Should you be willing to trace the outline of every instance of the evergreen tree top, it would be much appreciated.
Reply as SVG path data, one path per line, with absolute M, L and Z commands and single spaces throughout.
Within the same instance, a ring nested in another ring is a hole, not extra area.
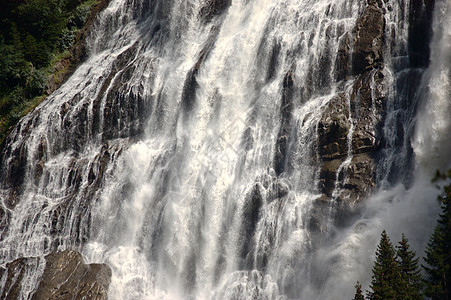
M 363 293 L 361 288 L 362 288 L 361 284 L 357 280 L 357 284 L 355 286 L 356 292 L 354 296 L 353 300 L 365 300 Z

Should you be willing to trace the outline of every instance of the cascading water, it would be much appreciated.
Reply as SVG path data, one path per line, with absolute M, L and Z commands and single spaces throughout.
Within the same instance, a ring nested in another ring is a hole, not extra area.
M 90 56 L 63 85 L 15 127 L 1 156 L 1 264 L 23 257 L 42 256 L 56 250 L 77 249 L 93 262 L 105 262 L 114 270 L 108 297 L 112 299 L 350 299 L 356 280 L 369 283 L 370 258 L 383 228 L 396 235 L 405 232 L 416 249 L 422 250 L 435 218 L 434 190 L 427 184 L 431 169 L 451 166 L 448 152 L 450 125 L 449 81 L 451 16 L 446 1 L 436 1 L 431 67 L 409 60 L 409 1 L 308 0 L 208 1 L 186 0 L 113 0 L 100 16 L 88 41 Z M 368 169 L 374 159 L 375 193 L 366 199 L 369 190 L 352 194 L 359 168 Z M 336 124 L 338 155 L 322 147 L 321 137 L 331 119 Z M 347 226 L 335 227 L 341 202 L 354 209 L 361 200 L 366 204 L 350 215 Z M 372 23 L 375 34 L 368 47 L 381 47 L 361 59 L 359 47 L 366 44 L 363 25 Z M 44 268 L 38 262 L 28 282 L 37 280 Z M 33 294 L 30 282 L 23 290 L 23 299 Z M 324 177 L 325 169 L 333 173 L 329 181 Z

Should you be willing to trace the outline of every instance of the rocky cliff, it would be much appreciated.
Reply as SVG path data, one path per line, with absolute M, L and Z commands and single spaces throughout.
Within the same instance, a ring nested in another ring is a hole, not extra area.
M 376 172 L 380 148 L 386 144 L 383 129 L 387 111 L 387 80 L 384 70 L 385 66 L 384 55 L 391 55 L 391 47 L 384 44 L 384 36 L 388 31 L 384 15 L 391 9 L 389 1 L 375 0 L 368 0 L 351 33 L 344 35 L 341 39 L 336 61 L 336 77 L 338 81 L 354 78 L 352 86 L 348 87 L 348 92 L 339 93 L 327 106 L 318 125 L 318 153 L 321 166 L 319 185 L 324 194 L 318 201 L 319 206 L 328 206 L 330 198 L 334 200 L 337 224 L 345 224 L 355 208 L 355 204 L 369 195 L 377 183 Z M 431 33 L 433 1 L 410 1 L 410 10 L 409 43 L 411 47 L 407 53 L 412 67 L 427 66 L 429 59 L 429 41 Z M 412 96 L 418 87 L 418 72 L 414 69 L 408 71 L 408 76 L 412 81 L 407 89 Z M 340 194 L 334 195 L 337 185 L 340 185 Z M 399 137 L 403 136 L 401 127 Z M 422 23 L 421 30 L 417 24 Z

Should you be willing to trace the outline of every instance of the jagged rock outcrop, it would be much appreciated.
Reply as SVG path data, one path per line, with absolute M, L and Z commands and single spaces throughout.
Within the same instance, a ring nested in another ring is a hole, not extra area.
M 328 199 L 333 199 L 338 223 L 343 223 L 342 217 L 344 212 L 369 193 L 375 185 L 375 165 L 374 156 L 381 143 L 382 135 L 380 131 L 385 111 L 385 102 L 382 47 L 385 27 L 384 10 L 382 2 L 370 0 L 358 19 L 352 33 L 347 33 L 341 38 L 335 64 L 337 81 L 354 77 L 353 85 L 348 91 L 340 93 L 327 104 L 317 129 L 318 137 L 318 154 L 322 164 L 319 176 L 319 186 L 324 195 L 317 201 L 320 206 L 329 206 Z
M 80 253 L 72 250 L 67 250 L 59 253 L 52 253 L 46 256 L 46 265 L 39 285 L 32 299 L 34 300 L 45 299 L 60 299 L 63 297 L 67 299 L 107 299 L 107 293 L 111 278 L 111 270 L 106 264 L 85 264 Z
M 382 129 L 386 111 L 386 95 L 383 51 L 386 28 L 384 14 L 391 9 L 389 3 L 384 0 L 368 0 L 366 5 L 356 23 L 352 32 L 346 33 L 340 38 L 338 51 L 335 64 L 335 74 L 337 81 L 355 78 L 348 94 L 343 92 L 329 102 L 318 125 L 318 155 L 322 164 L 319 176 L 319 187 L 324 196 L 317 200 L 319 210 L 330 207 L 329 201 L 333 198 L 335 209 L 335 221 L 339 224 L 346 224 L 346 219 L 352 212 L 354 204 L 370 193 L 376 184 L 376 159 L 377 153 L 384 141 Z M 411 67 L 426 67 L 429 61 L 429 42 L 434 1 L 427 2 L 419 1 L 410 2 L 409 13 L 409 62 Z M 397 127 L 399 131 L 404 134 L 402 125 Z M 417 88 L 412 84 L 410 94 Z M 352 137 L 349 136 L 351 130 Z
M 94 299 L 98 300 L 107 299 L 107 293 L 111 278 L 111 268 L 105 264 L 85 264 L 81 254 L 72 250 L 65 250 L 64 252 L 52 253 L 43 258 L 19 258 L 7 264 L 5 269 L 0 270 L 0 275 L 2 280 L 5 284 L 1 293 L 1 299 L 23 299 L 23 297 L 32 295 L 31 299 L 36 300 L 79 299 Z M 41 271 L 42 273 L 36 287 L 28 286 L 31 277 L 38 276 Z
M 382 53 L 383 39 L 385 27 L 385 20 L 381 1 L 370 0 L 360 16 L 352 33 L 353 37 L 353 44 L 351 56 L 351 71 L 352 75 L 356 75 L 361 74 L 370 69 L 376 67 L 378 63 L 383 62 Z

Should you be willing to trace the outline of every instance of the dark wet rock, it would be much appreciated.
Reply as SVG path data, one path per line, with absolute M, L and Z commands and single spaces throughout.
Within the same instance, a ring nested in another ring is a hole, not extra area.
M 7 173 L 5 177 L 7 186 L 12 188 L 20 186 L 23 182 L 25 178 L 26 167 L 27 163 L 27 146 L 24 142 L 20 146 L 15 149 L 9 158 L 10 162 L 8 168 Z
M 333 99 L 326 106 L 321 119 L 318 125 L 318 143 L 319 153 L 322 158 L 326 160 L 330 160 L 340 158 L 346 156 L 348 150 L 347 137 L 351 124 L 349 120 L 348 121 L 349 111 L 346 96 L 344 93 L 340 93 Z
M 335 188 L 335 184 L 337 176 L 336 174 L 342 162 L 343 161 L 339 159 L 336 159 L 332 160 L 327 160 L 323 162 L 320 171 L 319 178 L 319 187 L 322 192 L 323 193 L 328 197 L 332 197 L 332 193 Z
M 321 201 L 316 201 L 319 211 L 328 212 L 333 207 L 336 224 L 343 223 L 345 218 L 353 209 L 352 207 L 371 192 L 376 183 L 375 172 L 376 165 L 375 158 L 376 154 L 383 142 L 382 125 L 385 114 L 386 104 L 383 70 L 375 69 L 367 71 L 356 77 L 349 94 L 342 93 L 330 100 L 318 125 L 318 160 L 322 162 L 319 174 L 319 188 L 324 194 Z M 322 208 L 328 201 L 332 201 L 327 210 Z M 352 126 L 352 136 L 351 143 L 349 143 L 349 134 Z M 346 161 L 352 154 L 352 158 L 348 163 Z M 320 221 L 312 221 L 314 225 Z
M 338 188 L 339 192 L 335 197 L 333 201 L 346 202 L 347 205 L 352 205 L 360 200 L 364 196 L 371 192 L 375 184 L 374 177 L 375 168 L 374 159 L 368 154 L 360 154 L 352 157 L 352 159 L 349 164 L 342 165 L 343 161 L 338 159 L 325 162 L 321 168 L 320 177 L 320 186 L 327 199 L 328 197 L 330 200 L 333 196 L 333 191 Z
M 2 206 L 0 206 L 0 240 L 4 240 L 4 236 L 10 223 L 11 216 L 12 214 L 10 210 Z
M 205 23 L 210 22 L 214 17 L 219 15 L 229 8 L 232 2 L 232 0 L 206 0 L 208 1 L 204 1 L 204 6 L 201 8 L 199 16 Z
M 274 189 L 276 192 L 277 197 L 275 198 L 279 199 L 284 197 L 288 195 L 290 190 L 290 186 L 286 183 L 280 180 L 275 183 L 275 187 Z
M 34 169 L 34 178 L 35 184 L 37 184 L 43 173 L 44 167 L 45 162 L 47 158 L 46 156 L 47 148 L 46 142 L 44 137 L 41 137 L 41 139 L 39 143 L 38 148 L 35 155 L 34 161 L 36 161 Z
M 88 16 L 87 20 L 82 28 L 78 33 L 76 38 L 76 42 L 72 48 L 70 52 L 71 52 L 71 65 L 69 71 L 66 75 L 66 78 L 75 71 L 76 67 L 81 63 L 86 60 L 87 56 L 87 51 L 86 38 L 90 33 L 92 29 L 97 15 L 108 6 L 110 0 L 102 0 L 97 4 L 95 5 L 91 11 L 89 16 Z
M 144 122 L 149 116 L 151 110 L 147 105 L 148 101 L 143 96 L 144 85 L 140 85 L 131 87 L 127 84 L 131 79 L 135 70 L 133 65 L 129 64 L 136 56 L 139 50 L 138 45 L 136 44 L 126 50 L 118 56 L 108 77 L 103 84 L 99 94 L 93 104 L 94 114 L 95 112 L 92 128 L 86 128 L 93 132 L 97 132 L 101 131 L 103 142 L 116 138 L 136 137 L 143 133 Z M 100 104 L 106 92 L 106 97 L 105 106 L 102 112 Z M 103 124 L 99 124 L 101 119 L 103 119 Z
M 274 169 L 277 175 L 279 175 L 285 171 L 285 167 L 287 160 L 287 154 L 289 143 L 290 133 L 291 129 L 290 127 L 292 118 L 293 104 L 293 94 L 294 84 L 293 71 L 291 70 L 286 73 L 286 74 L 283 80 L 282 85 L 282 96 L 280 110 L 281 119 L 280 127 L 276 143 L 276 150 L 274 160 Z
M 111 269 L 105 264 L 85 264 L 81 254 L 72 250 L 67 250 L 57 253 L 51 253 L 45 257 L 46 265 L 38 287 L 32 298 L 33 300 L 46 299 L 100 299 L 107 299 L 107 293 L 111 278 Z
M 278 68 L 279 63 L 278 60 L 279 54 L 280 56 L 281 47 L 280 43 L 276 42 L 274 42 L 271 51 L 270 55 L 269 60 L 267 63 L 267 68 L 266 81 L 269 81 L 274 78 L 275 75 Z
M 35 257 L 29 258 L 19 258 L 7 264 L 5 268 L 0 269 L 0 277 L 3 284 L 0 299 L 21 299 L 32 296 L 31 299 L 35 300 L 78 299 L 107 299 L 107 293 L 111 278 L 111 268 L 105 264 L 85 264 L 81 254 L 72 250 L 66 250 L 62 252 L 54 252 L 48 255 L 44 258 Z M 39 278 L 35 286 L 30 285 L 31 281 L 36 279 L 37 276 Z M 28 285 L 28 289 L 24 288 Z
M 19 186 L 25 181 L 26 166 L 28 162 L 27 151 L 28 153 L 28 146 L 24 140 L 17 133 L 21 131 L 23 135 L 28 134 L 35 123 L 39 120 L 39 115 L 38 117 L 39 110 L 35 110 L 36 114 L 26 122 L 19 123 L 14 129 L 12 133 L 5 138 L 5 148 L 0 151 L 0 166 L 2 166 L 0 173 L 0 187 L 13 190 L 17 194 L 21 193 Z M 15 144 L 15 148 L 11 146 Z
M 50 246 L 50 250 L 56 249 L 59 245 L 59 241 L 70 235 L 75 246 L 81 246 L 89 239 L 91 232 L 91 211 L 92 205 L 98 198 L 98 192 L 101 188 L 107 176 L 107 168 L 113 157 L 120 154 L 123 148 L 121 146 L 104 144 L 92 161 L 73 159 L 69 166 L 64 196 L 63 200 L 56 206 L 50 212 L 52 222 L 51 223 L 50 232 L 55 243 Z M 83 186 L 84 177 L 87 169 L 87 184 Z M 77 194 L 83 189 L 81 197 Z M 77 215 L 72 213 L 77 210 Z
M 242 136 L 241 145 L 243 146 L 242 148 L 246 150 L 244 151 L 248 151 L 252 149 L 254 144 L 253 131 L 254 130 L 250 127 L 247 127 Z
M 374 179 L 375 171 L 375 166 L 373 158 L 368 154 L 359 154 L 353 156 L 351 162 L 343 172 L 346 173 L 346 178 L 343 183 L 343 186 L 345 190 L 344 194 L 340 195 L 339 201 L 347 201 L 353 204 L 349 200 L 357 201 L 364 196 L 371 192 L 375 185 Z
M 272 177 L 271 180 L 270 184 L 266 187 L 266 203 L 270 203 L 275 200 L 280 200 L 287 196 L 289 194 L 290 190 L 290 186 L 288 182 L 284 181 L 284 179 L 280 179 L 276 177 Z
M 245 199 L 242 212 L 242 223 L 240 233 L 242 245 L 240 247 L 242 262 L 241 268 L 248 270 L 256 269 L 263 270 L 266 268 L 272 250 L 269 245 L 263 249 L 259 248 L 258 254 L 255 252 L 256 244 L 256 240 L 255 233 L 259 222 L 263 222 L 262 228 L 266 228 L 274 226 L 274 224 L 268 224 L 271 220 L 262 217 L 263 206 L 273 206 L 280 211 L 283 207 L 284 203 L 290 196 L 291 187 L 288 180 L 279 177 L 269 172 L 260 174 L 256 179 L 256 182 L 248 192 Z M 271 231 L 265 233 L 269 240 L 276 240 L 275 232 Z
M 329 220 L 330 213 L 333 209 L 334 202 L 331 199 L 331 198 L 323 194 L 322 196 L 314 200 L 312 207 L 309 212 L 308 218 L 307 225 L 309 229 L 313 233 L 319 233 L 323 232 L 327 230 L 325 227 L 330 223 L 330 218 Z M 316 236 L 312 235 L 312 238 L 317 238 Z
M 207 42 L 201 51 L 197 60 L 195 64 L 188 72 L 186 76 L 182 92 L 181 101 L 183 110 L 187 112 L 191 111 L 194 108 L 197 88 L 198 88 L 197 77 L 200 69 L 210 53 L 217 38 L 218 31 L 219 27 L 215 27 L 211 31 Z
M 198 69 L 196 66 L 201 63 L 198 60 L 198 63 L 191 69 L 189 71 L 186 77 L 182 93 L 182 101 L 181 101 L 184 111 L 188 112 L 192 110 L 195 104 L 195 94 L 198 87 L 197 79 Z
M 407 114 L 411 116 L 416 115 L 421 101 L 415 101 L 415 95 L 421 85 L 422 77 L 424 74 L 424 70 L 417 68 L 413 68 L 403 72 L 399 75 L 397 80 L 396 89 L 402 93 L 397 101 L 397 109 L 394 113 L 393 117 L 396 121 L 387 132 L 388 136 L 383 135 L 382 139 L 383 147 L 386 147 L 389 143 L 393 148 L 392 153 L 396 153 L 397 158 L 389 161 L 385 160 L 383 164 L 380 164 L 378 173 L 379 177 L 378 180 L 388 180 L 393 186 L 401 182 L 407 186 L 411 184 L 413 179 L 411 175 L 415 165 L 415 157 L 409 136 L 410 136 L 413 129 L 412 122 L 406 118 Z
M 31 278 L 28 276 L 35 274 L 39 275 L 39 270 L 40 258 L 19 258 L 15 260 L 6 264 L 6 268 L 0 268 L 0 278 L 2 284 L 0 294 L 0 299 L 7 299 L 16 300 L 23 299 L 26 293 L 32 291 L 24 291 L 24 285 L 26 285 Z
M 370 192 L 375 184 L 375 155 L 383 142 L 382 127 L 386 107 L 383 56 L 383 42 L 385 26 L 385 6 L 382 0 L 368 0 L 351 33 L 346 33 L 341 36 L 335 63 L 335 74 L 337 81 L 346 80 L 355 75 L 354 81 L 349 93 L 341 92 L 329 102 L 318 125 L 318 158 L 322 163 L 319 174 L 319 188 L 324 194 L 317 203 L 327 203 L 331 200 L 336 202 L 332 204 L 335 208 L 337 222 L 340 216 L 347 215 L 341 210 L 347 210 Z M 343 163 L 352 154 L 352 160 L 345 164 Z M 352 127 L 352 138 L 349 142 L 349 134 Z
M 357 78 L 354 83 L 351 96 L 351 110 L 353 118 L 357 120 L 354 123 L 354 133 L 352 139 L 352 152 L 355 154 L 371 152 L 378 150 L 381 144 L 382 128 L 381 128 L 386 106 L 386 100 L 383 71 L 376 70 L 374 71 L 365 73 Z
M 350 67 L 351 69 L 350 60 L 351 37 L 347 31 L 342 37 L 340 37 L 338 50 L 335 63 L 335 72 L 336 80 L 338 81 L 342 80 L 346 80 L 350 74 Z
M 241 233 L 243 244 L 241 250 L 241 256 L 244 261 L 244 267 L 250 269 L 252 268 L 253 258 L 252 251 L 251 251 L 254 242 L 253 237 L 259 218 L 260 210 L 264 202 L 263 187 L 257 182 L 246 197 L 242 213 L 242 224 Z
M 426 67 L 429 65 L 430 55 L 430 50 L 429 46 L 432 35 L 432 15 L 435 4 L 435 0 L 430 0 L 426 1 L 420 0 L 410 1 L 409 14 L 409 32 L 408 36 L 409 56 L 409 61 L 412 67 Z
M 149 110 L 146 106 L 146 102 L 143 96 L 143 88 L 141 85 L 138 89 L 127 92 L 122 90 L 115 93 L 112 89 L 108 94 L 107 99 L 104 111 L 103 110 L 104 119 L 102 135 L 103 142 L 116 138 L 122 138 L 135 137 L 141 135 L 144 130 L 144 123 L 149 115 Z
M 352 34 L 353 36 L 353 51 L 351 55 L 352 59 L 352 68 L 351 70 L 353 75 L 361 74 L 370 69 L 377 67 L 379 63 L 383 61 L 382 54 L 382 50 L 385 25 L 385 20 L 383 10 L 378 5 L 377 1 L 369 1 L 369 3 L 365 8 L 357 21 Z
M 283 173 L 285 169 L 285 165 L 287 156 L 287 152 L 289 136 L 287 135 L 281 135 L 277 138 L 276 145 L 276 151 L 274 159 L 274 168 L 277 174 L 279 175 Z

